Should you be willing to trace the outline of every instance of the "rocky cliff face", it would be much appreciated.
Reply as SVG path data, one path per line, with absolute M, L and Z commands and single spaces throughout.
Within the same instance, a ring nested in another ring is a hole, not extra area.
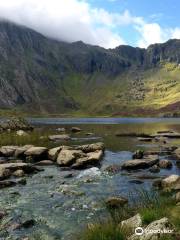
M 151 76 L 155 76 L 155 83 L 162 74 L 158 71 L 168 71 L 170 80 L 172 74 L 176 81 L 176 90 L 179 85 L 177 77 L 178 69 L 180 61 L 180 40 L 170 40 L 163 44 L 150 45 L 147 49 L 134 48 L 129 46 L 120 46 L 114 49 L 107 50 L 97 46 L 88 45 L 81 42 L 77 42 L 70 44 L 49 39 L 34 31 L 27 28 L 10 23 L 4 22 L 0 22 L 0 109 L 11 109 L 16 108 L 24 111 L 35 112 L 67 113 L 76 111 L 84 113 L 106 113 L 110 114 L 122 110 L 125 106 L 130 109 L 143 108 L 147 108 L 148 93 L 152 90 L 147 79 Z M 164 107 L 168 104 L 175 103 L 178 99 L 171 99 L 173 100 L 161 106 Z M 153 102 L 151 108 L 162 107 Z M 132 85 L 137 90 L 133 93 L 127 89 L 132 89 Z M 140 100 L 135 99 L 136 94 Z M 152 88 L 156 87 L 152 84 Z M 160 78 L 159 83 L 162 83 Z M 168 92 L 167 97 L 169 98 Z

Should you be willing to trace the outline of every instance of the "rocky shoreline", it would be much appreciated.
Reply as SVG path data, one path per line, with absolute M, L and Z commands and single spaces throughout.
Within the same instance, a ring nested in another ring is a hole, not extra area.
M 43 171 L 45 167 L 51 166 L 55 166 L 63 172 L 84 170 L 89 171 L 87 175 L 92 172 L 96 177 L 99 173 L 99 170 L 106 154 L 105 144 L 102 142 L 78 145 L 65 145 L 59 144 L 57 147 L 57 141 L 63 140 L 67 141 L 71 138 L 65 132 L 64 128 L 57 130 L 62 134 L 49 135 L 48 139 L 56 144 L 56 146 L 51 148 L 42 146 L 28 145 L 14 146 L 12 145 L 0 147 L 0 189 L 10 188 L 11 187 L 25 185 L 28 176 L 30 177 L 35 174 Z M 136 137 L 139 142 L 147 143 L 152 142 L 157 144 L 161 147 L 157 150 L 144 150 L 138 149 L 132 154 L 132 158 L 121 163 L 110 165 L 104 168 L 102 172 L 112 175 L 119 173 L 126 173 L 140 171 L 146 168 L 149 173 L 158 173 L 163 169 L 167 170 L 172 168 L 174 163 L 169 157 L 167 160 L 167 156 L 172 156 L 178 165 L 180 158 L 180 147 L 169 144 L 169 139 L 176 138 L 178 139 L 180 134 L 173 131 L 159 131 L 157 134 L 149 135 L 130 134 L 131 136 Z M 180 204 L 180 176 L 176 174 L 170 174 L 169 176 L 161 177 L 156 180 L 153 180 L 152 186 L 159 191 L 164 191 L 173 192 L 175 195 L 176 203 Z M 126 197 L 120 196 L 109 196 L 106 201 L 107 206 L 114 209 L 127 205 L 129 201 Z M 164 229 L 168 229 L 172 228 L 172 224 L 168 221 L 167 217 L 155 221 L 144 227 L 146 229 L 156 228 Z M 129 225 L 133 230 L 137 227 L 142 227 L 142 220 L 140 214 L 138 214 L 118 224 L 124 226 Z M 30 228 L 37 224 L 33 218 L 28 220 L 11 226 L 6 226 L 7 231 L 15 231 L 22 228 Z M 4 131 L 12 131 L 19 132 L 18 136 L 24 136 L 27 131 L 32 131 L 33 127 L 28 124 L 28 128 L 17 125 L 10 130 L 7 130 L 11 128 L 4 128 Z M 61 194 L 67 194 L 69 191 L 69 186 L 63 183 L 60 188 Z M 71 129 L 72 133 L 77 134 L 83 130 L 79 128 L 73 127 Z M 7 215 L 6 211 L 0 210 L 0 217 L 1 221 Z M 73 174 L 68 172 L 68 174 L 65 174 L 64 178 L 72 178 Z M 147 235 L 139 239 L 145 240 L 152 239 Z M 132 234 L 128 239 L 133 240 L 137 239 L 135 235 Z M 136 183 L 140 185 L 141 180 L 135 179 Z M 23 238 L 21 240 L 27 240 L 30 238 Z M 86 178 L 87 183 L 91 181 Z M 156 239 L 160 239 L 158 234 Z M 125 136 L 118 134 L 119 137 Z M 78 178 L 82 178 L 80 174 Z

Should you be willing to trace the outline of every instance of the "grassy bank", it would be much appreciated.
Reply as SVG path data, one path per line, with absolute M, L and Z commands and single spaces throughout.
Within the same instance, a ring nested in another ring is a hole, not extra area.
M 165 217 L 169 218 L 170 223 L 174 226 L 176 234 L 180 232 L 180 206 L 177 206 L 172 194 L 164 193 L 154 193 L 141 192 L 140 197 L 138 202 L 135 201 L 131 206 L 127 206 L 117 209 L 112 209 L 106 208 L 107 212 L 108 212 L 108 216 L 104 218 L 100 218 L 94 223 L 90 224 L 81 232 L 77 238 L 79 240 L 125 240 L 129 237 L 134 233 L 134 229 L 121 227 L 120 222 L 133 216 L 139 213 L 141 217 L 144 229 L 148 224 L 154 221 Z M 171 240 L 180 239 L 175 236 L 170 234 L 166 234 L 157 239 L 166 240 Z

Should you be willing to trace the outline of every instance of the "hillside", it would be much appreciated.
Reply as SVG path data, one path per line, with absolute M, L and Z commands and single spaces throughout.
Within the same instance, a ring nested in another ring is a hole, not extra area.
M 135 48 L 128 46 L 120 46 L 114 49 L 106 49 L 96 46 L 87 45 L 82 42 L 68 43 L 56 41 L 45 37 L 38 33 L 30 29 L 10 23 L 4 22 L 0 22 L 0 108 L 2 113 L 15 110 L 29 114 L 52 114 L 87 115 L 129 116 L 134 115 L 158 115 L 171 113 L 175 115 L 180 112 L 180 40 L 170 40 L 163 44 L 155 44 L 150 46 L 146 49 Z

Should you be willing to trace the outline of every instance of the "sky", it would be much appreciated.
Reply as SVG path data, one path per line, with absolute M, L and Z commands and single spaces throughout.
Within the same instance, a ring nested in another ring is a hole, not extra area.
M 101 46 L 105 48 L 113 48 L 123 44 L 145 48 L 154 43 L 161 43 L 173 38 L 180 38 L 180 19 L 179 14 L 180 4 L 180 0 L 96 0 L 0 0 L 0 18 L 15 22 L 36 30 L 44 35 L 55 39 L 69 42 L 82 41 L 89 44 Z

